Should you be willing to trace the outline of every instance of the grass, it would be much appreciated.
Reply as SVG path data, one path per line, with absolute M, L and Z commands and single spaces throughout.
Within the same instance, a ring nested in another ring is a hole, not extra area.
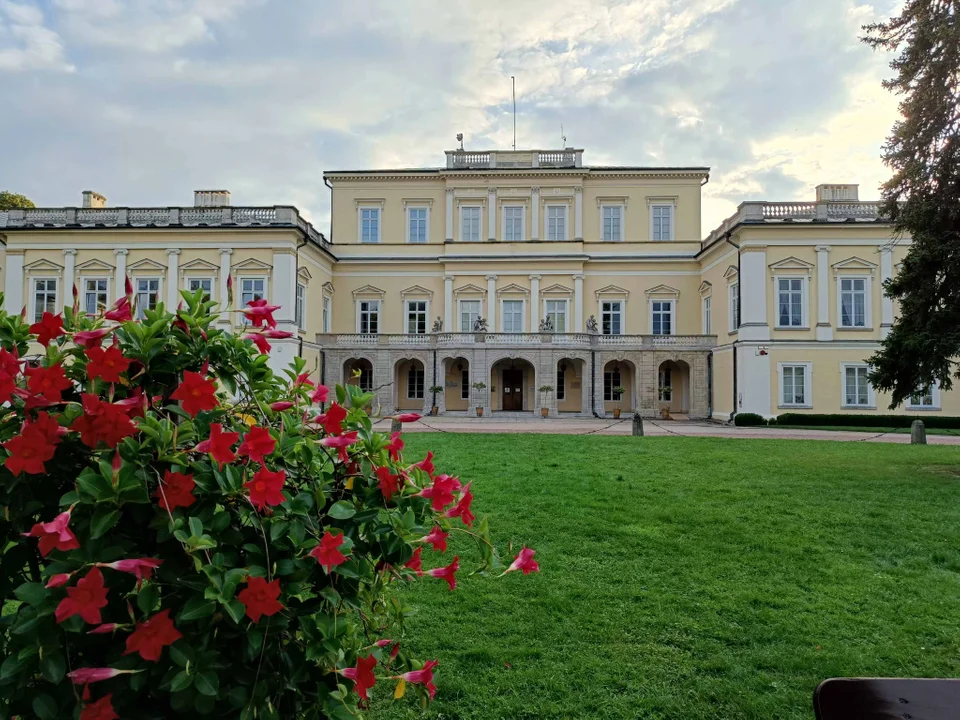
M 840 431 L 870 433 L 875 435 L 880 433 L 895 434 L 910 434 L 911 430 L 909 427 L 905 428 L 888 428 L 866 427 L 840 426 L 792 425 L 777 425 L 776 427 L 782 429 L 796 429 L 830 431 Z M 960 435 L 960 429 L 936 428 L 925 427 L 926 435 Z
M 819 681 L 832 676 L 950 677 L 960 674 L 960 454 L 955 448 L 799 441 L 577 436 L 416 434 L 407 437 L 407 459 L 420 458 L 427 448 L 434 449 L 438 468 L 473 481 L 477 515 L 488 514 L 499 545 L 533 546 L 543 571 L 497 579 L 465 576 L 453 594 L 442 581 L 426 577 L 401 595 L 418 612 L 409 619 L 404 646 L 418 657 L 440 659 L 437 701 L 424 711 L 409 698 L 391 704 L 392 684 L 381 681 L 375 689 L 374 716 L 391 720 L 543 720 L 555 718 L 813 718 L 811 696 Z M 468 570 L 476 554 L 465 541 L 455 546 Z M 425 550 L 425 566 L 440 565 L 439 556 Z

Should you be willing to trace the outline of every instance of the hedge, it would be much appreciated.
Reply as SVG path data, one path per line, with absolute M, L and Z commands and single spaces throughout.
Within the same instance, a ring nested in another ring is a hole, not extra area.
M 753 413 L 737 413 L 734 417 L 734 424 L 737 426 L 761 426 L 766 424 L 765 420 L 761 415 Z
M 827 426 L 867 427 L 876 428 L 909 428 L 914 420 L 920 419 L 927 428 L 960 429 L 960 417 L 955 417 L 932 415 L 877 415 L 855 414 L 811 414 L 788 413 L 777 416 L 777 425 Z M 735 416 L 738 420 L 741 415 Z

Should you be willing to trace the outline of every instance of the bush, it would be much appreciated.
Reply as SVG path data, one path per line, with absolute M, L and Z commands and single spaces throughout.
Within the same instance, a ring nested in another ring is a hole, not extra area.
M 766 424 L 765 420 L 761 415 L 753 413 L 737 413 L 734 417 L 734 424 L 737 426 L 761 426 Z
M 878 415 L 856 414 L 816 414 L 786 413 L 778 416 L 777 420 L 780 425 L 829 426 L 863 427 L 876 428 L 909 428 L 914 420 L 920 419 L 929 428 L 960 429 L 960 417 L 941 416 L 932 414 L 928 415 Z
M 448 533 L 467 532 L 477 539 L 480 573 L 537 570 L 528 549 L 505 571 L 489 539 L 486 519 L 473 524 L 471 484 L 435 472 L 431 454 L 417 463 L 404 462 L 402 436 L 375 433 L 364 410 L 373 397 L 354 386 L 336 387 L 336 400 L 319 416 L 312 404 L 327 402 L 327 389 L 310 381 L 300 358 L 284 376 L 273 373 L 260 351 L 269 349 L 273 309 L 260 300 L 245 311 L 257 330 L 241 338 L 213 329 L 212 305 L 196 293 L 175 315 L 158 306 L 142 323 L 130 321 L 130 301 L 123 297 L 105 317 L 92 319 L 72 308 L 28 328 L 20 317 L 0 314 L 0 417 L 0 550 L 0 599 L 0 718 L 20 717 L 97 719 L 189 717 L 234 718 L 357 718 L 372 686 L 388 680 L 397 698 L 410 691 L 426 701 L 434 695 L 434 663 L 410 658 L 400 640 L 405 609 L 390 591 L 396 584 L 428 575 L 456 586 L 459 556 L 425 572 L 424 546 L 445 552 Z M 41 356 L 22 361 L 32 334 L 46 347 Z

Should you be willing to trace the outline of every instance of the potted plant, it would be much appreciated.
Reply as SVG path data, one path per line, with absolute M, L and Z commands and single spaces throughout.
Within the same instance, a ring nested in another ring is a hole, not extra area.
M 444 392 L 444 387 L 439 385 L 434 385 L 429 388 L 429 390 L 432 394 L 433 398 L 432 400 L 431 415 L 434 416 L 438 415 L 437 395 Z
M 622 402 L 623 395 L 625 394 L 626 390 L 623 386 L 617 386 L 612 389 L 613 393 L 616 398 L 617 402 Z M 618 405 L 618 407 L 614 408 L 613 413 L 615 419 L 619 419 L 621 414 L 621 409 Z
M 479 381 L 472 384 L 472 387 L 475 392 L 476 406 L 476 412 L 478 417 L 483 415 L 483 408 L 484 392 L 487 386 L 483 381 Z
M 539 388 L 541 395 L 541 414 L 545 419 L 549 414 L 548 399 L 551 392 L 552 393 L 554 389 L 552 385 L 544 385 Z
M 659 394 L 659 409 L 661 418 L 665 419 L 669 417 L 670 408 L 672 401 L 672 388 L 669 386 L 664 386 L 659 388 L 658 392 Z

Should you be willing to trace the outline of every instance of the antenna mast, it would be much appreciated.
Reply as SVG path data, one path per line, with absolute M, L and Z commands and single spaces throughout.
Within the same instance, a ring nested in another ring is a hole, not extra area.
M 511 76 L 512 86 L 513 112 L 513 150 L 516 151 L 516 104 L 515 81 L 515 76 Z

